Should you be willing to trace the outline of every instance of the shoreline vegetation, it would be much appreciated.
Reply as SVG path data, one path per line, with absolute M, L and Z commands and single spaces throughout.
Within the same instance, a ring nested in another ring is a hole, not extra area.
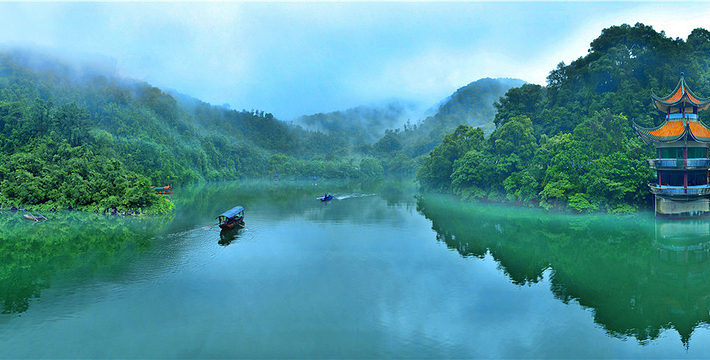
M 153 215 L 163 215 L 171 213 L 174 209 L 174 205 L 171 201 L 166 199 L 165 201 L 160 201 L 160 205 L 156 204 L 148 208 L 124 208 L 118 207 L 102 208 L 94 205 L 78 206 L 59 206 L 50 203 L 29 205 L 0 205 L 0 211 L 6 212 L 29 213 L 37 213 L 48 214 L 67 211 L 74 211 L 110 215 L 134 216 Z

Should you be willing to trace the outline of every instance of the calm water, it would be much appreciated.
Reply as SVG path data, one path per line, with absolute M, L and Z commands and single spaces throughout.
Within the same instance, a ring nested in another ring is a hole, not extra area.
M 442 197 L 417 196 L 410 184 L 248 184 L 230 183 L 179 189 L 173 195 L 177 211 L 169 217 L 137 219 L 67 212 L 53 215 L 43 224 L 22 220 L 19 214 L 0 212 L 0 358 L 539 358 L 696 358 L 710 355 L 710 224 L 702 221 L 658 222 L 650 213 L 626 217 L 552 214 L 538 210 L 500 206 L 462 204 Z M 246 206 L 246 229 L 224 233 L 214 226 L 214 216 L 236 205 Z M 330 190 L 337 198 L 326 205 L 315 198 Z

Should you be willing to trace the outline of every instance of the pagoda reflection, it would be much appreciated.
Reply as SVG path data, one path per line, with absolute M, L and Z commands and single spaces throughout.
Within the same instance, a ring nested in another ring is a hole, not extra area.
M 710 323 L 710 272 L 710 222 L 699 220 L 664 221 L 658 220 L 656 224 L 655 242 L 652 244 L 657 253 L 658 264 L 656 268 L 655 277 L 657 282 L 665 287 L 665 291 L 659 294 L 658 299 L 660 303 L 657 309 L 666 313 L 662 314 L 679 333 L 683 342 L 687 345 L 694 329 L 701 324 Z
M 656 224 L 656 229 L 654 247 L 658 249 L 659 257 L 662 261 L 671 262 L 675 264 L 682 264 L 707 261 L 710 256 L 710 223 L 706 220 L 695 220 L 665 221 L 659 220 Z

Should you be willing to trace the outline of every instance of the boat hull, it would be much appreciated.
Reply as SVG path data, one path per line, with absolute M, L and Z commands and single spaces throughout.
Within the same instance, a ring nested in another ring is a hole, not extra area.
M 44 216 L 40 215 L 41 216 L 36 216 L 28 214 L 25 214 L 23 215 L 24 219 L 34 221 L 40 222 L 47 219 Z
M 244 222 L 243 219 L 239 219 L 241 220 L 238 220 L 221 224 L 219 224 L 219 227 L 222 229 L 232 229 L 236 227 L 239 228 L 243 227 Z

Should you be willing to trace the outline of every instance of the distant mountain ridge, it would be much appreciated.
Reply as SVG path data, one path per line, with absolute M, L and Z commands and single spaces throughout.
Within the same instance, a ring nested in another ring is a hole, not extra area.
M 378 107 L 359 106 L 354 108 L 334 112 L 300 116 L 293 121 L 295 125 L 304 126 L 307 130 L 322 131 L 331 135 L 340 136 L 349 140 L 350 144 L 354 146 L 374 143 L 385 134 L 385 130 L 392 129 L 402 126 L 408 119 L 408 115 L 411 111 L 411 106 L 400 102 L 392 102 L 384 106 Z
M 372 107 L 362 106 L 340 111 L 301 116 L 294 120 L 294 124 L 301 126 L 310 131 L 321 131 L 333 136 L 337 136 L 347 140 L 350 145 L 355 146 L 372 145 L 383 139 L 391 131 L 397 132 L 414 130 L 404 138 L 413 136 L 420 141 L 424 138 L 435 141 L 414 152 L 409 155 L 415 156 L 423 154 L 421 149 L 428 151 L 447 133 L 451 132 L 459 125 L 464 124 L 476 127 L 483 126 L 488 132 L 492 131 L 496 109 L 493 104 L 512 88 L 521 86 L 527 82 L 519 79 L 503 78 L 483 78 L 462 87 L 445 99 L 431 113 L 435 114 L 422 119 L 412 119 L 414 105 L 398 102 L 394 102 L 381 107 Z M 411 143 L 413 139 L 402 139 L 402 141 Z
M 499 100 L 511 89 L 527 84 L 524 80 L 507 78 L 483 78 L 460 88 L 444 101 L 439 106 L 435 114 L 424 119 L 414 127 L 405 130 L 399 135 L 404 153 L 413 158 L 427 154 L 441 142 L 446 134 L 453 132 L 458 126 L 463 124 L 475 127 L 481 127 L 488 135 L 495 129 L 494 121 L 496 110 L 494 103 Z M 389 134 L 390 138 L 395 134 Z

